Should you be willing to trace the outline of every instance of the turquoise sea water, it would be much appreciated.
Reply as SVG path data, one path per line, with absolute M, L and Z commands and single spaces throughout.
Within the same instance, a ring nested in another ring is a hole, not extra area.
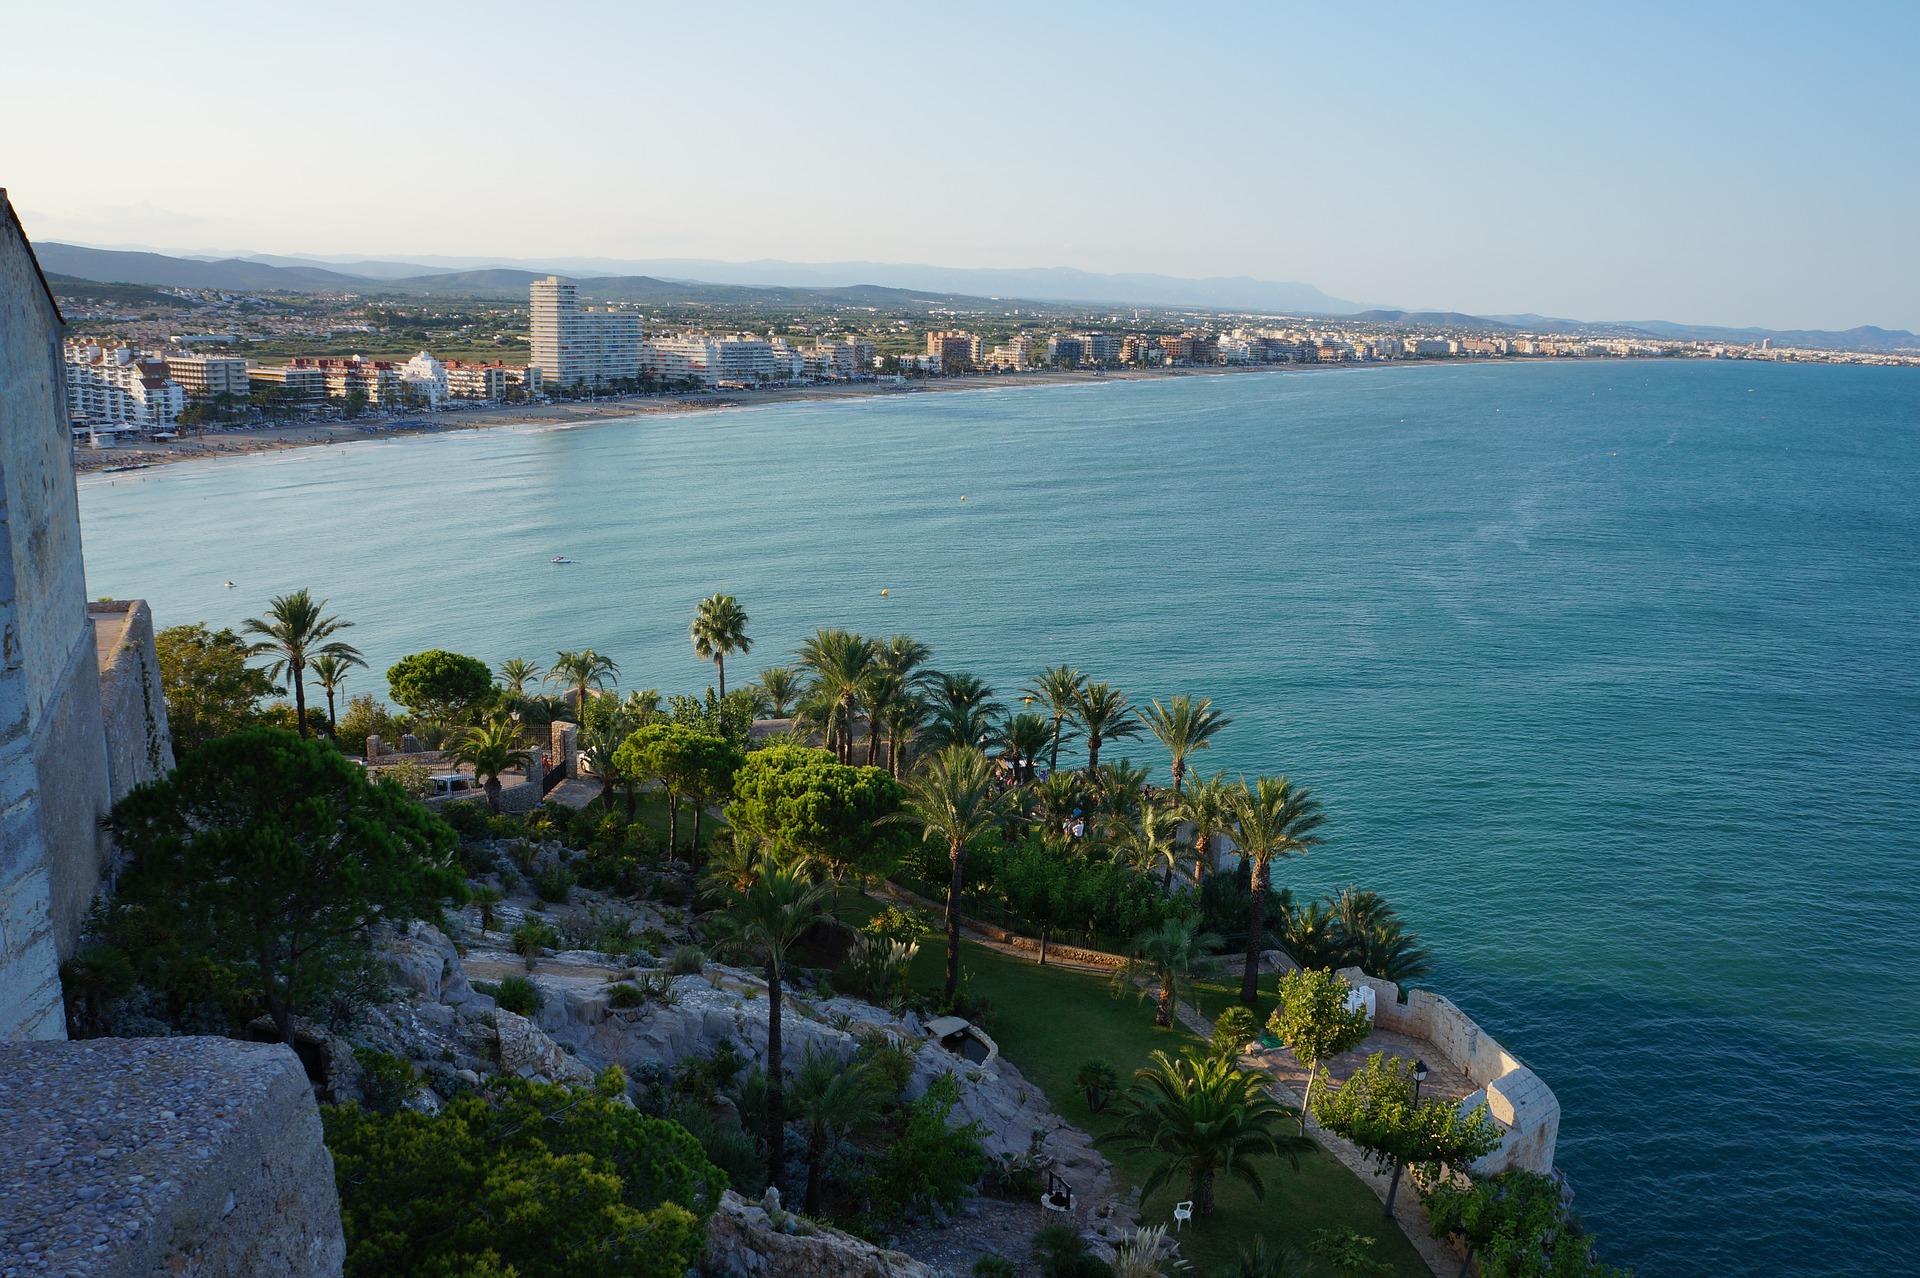
M 1548 1079 L 1565 1108 L 1559 1158 L 1610 1258 L 1649 1275 L 1911 1273 L 1920 1217 L 1910 1164 L 1920 1149 L 1920 975 L 1911 959 L 1920 893 L 1920 372 L 1748 364 L 1588 362 L 1282 373 L 850 401 L 543 430 L 496 430 L 191 465 L 81 482 L 90 593 L 148 598 L 159 622 L 237 623 L 277 592 L 308 585 L 350 619 L 375 669 L 428 645 L 499 659 L 588 645 L 617 657 L 628 685 L 695 690 L 710 674 L 686 641 L 692 603 L 717 589 L 744 600 L 758 645 L 732 677 L 775 663 L 816 625 L 912 633 L 1009 693 L 1039 666 L 1067 660 L 1144 696 L 1210 694 L 1234 719 L 1202 767 L 1284 772 L 1314 787 L 1332 814 L 1328 845 L 1278 875 L 1302 895 L 1353 882 L 1385 892 L 1438 955 L 1433 982 Z

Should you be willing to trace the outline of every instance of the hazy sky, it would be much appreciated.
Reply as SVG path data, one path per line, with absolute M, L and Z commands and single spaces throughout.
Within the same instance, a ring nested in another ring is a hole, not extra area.
M 123 4 L 12 0 L 0 49 L 0 178 L 38 239 L 272 252 L 908 261 L 953 266 L 1053 266 L 1307 281 L 1341 297 L 1410 307 L 1788 326 L 1920 325 L 1920 0 L 1875 4 L 1181 4 L 541 3 Z

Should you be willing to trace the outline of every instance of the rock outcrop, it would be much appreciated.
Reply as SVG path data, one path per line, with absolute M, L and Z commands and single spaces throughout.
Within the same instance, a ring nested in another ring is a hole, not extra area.
M 902 1253 L 881 1248 L 842 1231 L 813 1223 L 781 1210 L 776 1194 L 757 1204 L 728 1190 L 708 1224 L 708 1250 L 699 1272 L 711 1278 L 749 1278 L 763 1274 L 771 1278 L 941 1278 L 935 1269 Z

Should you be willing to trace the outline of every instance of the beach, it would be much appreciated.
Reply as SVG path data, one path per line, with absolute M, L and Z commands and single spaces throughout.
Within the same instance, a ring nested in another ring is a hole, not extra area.
M 1166 369 L 1042 370 L 1003 374 L 983 374 L 901 382 L 877 381 L 620 396 L 543 404 L 483 404 L 392 415 L 373 415 L 357 420 L 214 428 L 167 441 L 139 440 L 74 448 L 75 466 L 80 473 L 96 473 L 299 448 L 335 446 L 370 440 L 508 426 L 551 425 L 629 418 L 646 414 L 673 414 L 820 401 L 1125 381 L 1286 371 L 1342 366 L 1280 364 Z

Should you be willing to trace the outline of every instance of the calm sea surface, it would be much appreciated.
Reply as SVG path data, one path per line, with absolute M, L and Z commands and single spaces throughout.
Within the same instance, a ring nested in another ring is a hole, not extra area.
M 1913 1273 L 1920 1226 L 1920 966 L 1920 371 L 1746 364 L 1590 362 L 1309 372 L 918 396 L 359 444 L 81 481 L 90 593 L 148 598 L 159 623 L 238 623 L 273 594 L 308 585 L 349 619 L 375 670 L 429 645 L 498 660 L 590 645 L 618 659 L 625 687 L 703 688 L 710 672 L 686 640 L 692 604 L 717 589 L 743 599 L 757 644 L 734 678 L 775 663 L 817 625 L 920 636 L 945 668 L 975 670 L 1008 694 L 1041 665 L 1068 661 L 1145 697 L 1207 693 L 1234 718 L 1202 767 L 1287 772 L 1322 795 L 1333 817 L 1328 845 L 1278 875 L 1301 895 L 1352 882 L 1385 892 L 1438 955 L 1433 982 L 1547 1078 L 1565 1108 L 1559 1157 L 1610 1257 L 1648 1275 Z

